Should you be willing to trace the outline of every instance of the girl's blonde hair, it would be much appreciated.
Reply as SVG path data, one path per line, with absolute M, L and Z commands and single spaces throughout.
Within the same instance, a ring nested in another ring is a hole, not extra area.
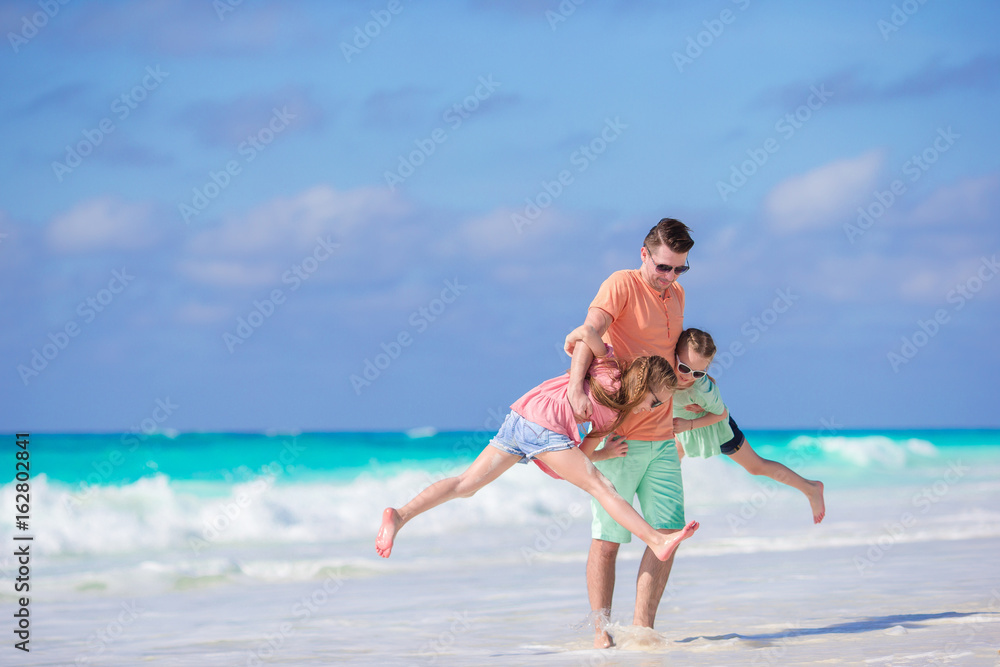
M 676 344 L 676 349 L 680 350 L 686 347 L 691 351 L 707 359 L 712 359 L 716 353 L 717 349 L 711 335 L 704 331 L 694 328 L 686 328 L 680 335 Z
M 609 391 L 588 373 L 591 395 L 598 404 L 616 411 L 618 415 L 614 422 L 604 429 L 595 433 L 603 436 L 616 430 L 631 412 L 635 408 L 643 401 L 647 392 L 667 391 L 672 393 L 677 387 L 676 375 L 667 360 L 659 356 L 645 356 L 630 361 L 613 358 L 599 362 L 610 365 L 611 376 L 621 380 L 616 391 Z

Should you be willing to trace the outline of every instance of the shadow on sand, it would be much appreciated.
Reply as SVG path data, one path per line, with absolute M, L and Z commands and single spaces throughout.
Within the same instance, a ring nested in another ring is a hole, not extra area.
M 994 615 L 1000 612 L 943 612 L 930 614 L 903 614 L 879 617 L 875 617 L 816 628 L 790 628 L 786 630 L 766 634 L 744 635 L 736 633 L 713 636 L 698 636 L 677 640 L 678 643 L 691 642 L 701 639 L 708 640 L 720 640 L 739 639 L 751 641 L 764 641 L 795 637 L 826 634 L 853 634 L 886 629 L 897 626 L 908 628 L 921 628 L 924 621 L 983 615 Z

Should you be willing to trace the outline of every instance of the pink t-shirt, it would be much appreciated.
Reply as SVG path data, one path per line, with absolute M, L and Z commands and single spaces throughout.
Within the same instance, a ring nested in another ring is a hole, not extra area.
M 568 399 L 569 373 L 546 381 L 529 391 L 510 406 L 510 408 L 526 419 L 552 431 L 568 436 L 578 445 L 581 443 L 577 422 Z M 616 391 L 619 383 L 617 366 L 606 361 L 614 356 L 610 345 L 607 357 L 597 358 L 592 362 L 589 372 L 590 376 L 610 391 Z M 591 401 L 593 430 L 599 431 L 610 425 L 617 418 L 617 413 L 609 408 L 598 404 L 591 395 L 588 381 L 584 387 Z

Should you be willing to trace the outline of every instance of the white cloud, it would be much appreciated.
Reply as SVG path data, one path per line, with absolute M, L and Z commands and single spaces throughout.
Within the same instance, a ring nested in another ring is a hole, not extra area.
M 953 225 L 987 221 L 994 218 L 1000 201 L 1000 173 L 993 173 L 982 177 L 965 180 L 953 185 L 939 188 L 913 209 L 906 217 L 908 222 L 918 224 L 938 224 Z
M 950 290 L 967 282 L 982 265 L 982 258 L 975 256 L 957 261 L 948 261 L 938 265 L 929 265 L 925 254 L 909 252 L 901 256 L 886 256 L 873 251 L 862 254 L 821 258 L 815 261 L 801 282 L 791 286 L 805 294 L 821 296 L 833 302 L 855 306 L 863 304 L 881 305 L 889 312 L 898 312 L 902 305 L 917 304 L 927 308 L 928 317 L 938 308 L 951 308 L 946 299 Z
M 279 274 L 276 266 L 270 262 L 251 262 L 224 260 L 198 259 L 191 259 L 179 262 L 178 269 L 180 274 L 195 282 L 218 287 L 259 287 L 277 283 Z
M 196 253 L 210 255 L 237 255 L 272 254 L 284 251 L 302 251 L 314 245 L 318 237 L 333 235 L 335 241 L 367 223 L 388 217 L 395 218 L 406 212 L 407 208 L 397 197 L 380 188 L 363 188 L 342 192 L 325 185 L 314 187 L 292 197 L 274 199 L 241 216 L 230 216 L 218 227 L 198 233 L 190 243 L 190 249 Z
M 856 157 L 834 161 L 803 174 L 791 177 L 778 184 L 767 196 L 764 203 L 764 212 L 770 226 L 775 232 L 790 233 L 826 227 L 837 221 L 848 219 L 853 210 L 879 186 L 877 179 L 884 161 L 882 150 L 873 150 Z
M 176 320 L 183 323 L 199 325 L 204 324 L 215 324 L 227 320 L 231 315 L 232 311 L 229 306 L 221 305 L 211 305 L 195 302 L 180 305 L 175 312 Z
M 943 297 L 945 290 L 947 272 L 939 269 L 924 267 L 911 260 L 906 268 L 910 270 L 901 276 L 901 281 L 899 285 L 899 295 L 908 301 L 933 303 L 935 300 L 943 303 Z
M 110 195 L 83 201 L 53 220 L 46 231 L 47 242 L 53 250 L 66 253 L 113 249 L 133 250 L 151 245 L 160 237 L 151 222 L 150 216 L 152 209 L 149 204 L 130 204 Z
M 824 296 L 833 302 L 853 304 L 878 303 L 897 298 L 898 280 L 890 280 L 886 277 L 906 275 L 909 268 L 908 259 L 886 257 L 874 252 L 866 252 L 858 255 L 834 256 L 820 256 L 809 260 L 809 269 L 802 284 L 793 286 L 805 293 Z
M 949 294 L 960 289 L 959 294 L 966 298 L 976 294 L 970 288 L 970 280 L 982 287 L 985 283 L 980 272 L 984 266 L 989 267 L 988 261 L 996 255 L 989 251 L 981 254 L 975 254 L 957 261 L 951 261 L 941 266 L 927 267 L 924 258 L 916 257 L 910 258 L 904 271 L 905 278 L 900 285 L 899 295 L 907 301 L 923 303 L 952 310 L 955 302 L 947 300 Z M 987 299 L 994 298 L 997 293 L 991 285 L 989 290 L 983 289 L 983 294 Z M 992 280 L 993 275 L 989 274 L 988 280 Z
M 558 210 L 554 206 L 543 210 L 533 219 L 526 217 L 523 209 L 515 210 L 504 208 L 495 209 L 483 215 L 473 217 L 457 225 L 453 233 L 440 236 L 433 247 L 442 257 L 465 256 L 476 259 L 501 257 L 510 253 L 516 253 L 511 259 L 524 256 L 531 256 L 535 253 L 544 252 L 542 241 L 548 242 L 554 237 L 572 234 L 576 224 L 572 217 Z M 518 222 L 514 221 L 515 214 Z

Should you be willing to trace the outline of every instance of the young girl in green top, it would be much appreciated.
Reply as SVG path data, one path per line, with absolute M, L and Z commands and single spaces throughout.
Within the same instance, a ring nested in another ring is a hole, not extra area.
M 822 482 L 805 479 L 781 463 L 761 458 L 752 448 L 729 413 L 712 378 L 706 372 L 717 350 L 709 333 L 690 327 L 682 332 L 676 345 L 678 388 L 673 396 L 674 428 L 679 454 L 705 458 L 720 454 L 726 454 L 753 475 L 763 475 L 801 491 L 809 499 L 815 524 L 823 520 L 825 512 Z

